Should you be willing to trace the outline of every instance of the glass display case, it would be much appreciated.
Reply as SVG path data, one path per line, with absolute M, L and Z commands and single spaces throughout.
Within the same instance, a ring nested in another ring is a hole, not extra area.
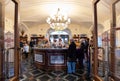
M 53 43 L 55 39 L 58 43 L 59 39 L 61 39 L 63 43 L 64 42 L 66 44 L 70 43 L 69 42 L 69 34 L 64 31 L 55 31 L 51 33 L 50 32 L 49 39 L 50 43 Z
M 58 49 L 56 48 L 40 48 L 34 47 L 34 62 L 35 66 L 41 69 L 47 70 L 51 70 L 56 69 L 57 70 L 66 69 L 67 67 L 66 68 L 67 60 L 67 49 L 65 48 Z
M 69 35 L 59 35 L 55 34 L 57 35 L 50 35 L 49 39 L 51 43 L 52 42 L 55 40 L 57 40 L 58 41 L 60 37 L 64 43 L 68 44 L 69 40 Z
M 58 55 L 51 55 L 50 58 L 50 64 L 53 64 L 51 65 L 55 64 L 59 65 L 60 64 L 64 64 L 64 55 L 58 54 L 60 55 L 56 54 Z

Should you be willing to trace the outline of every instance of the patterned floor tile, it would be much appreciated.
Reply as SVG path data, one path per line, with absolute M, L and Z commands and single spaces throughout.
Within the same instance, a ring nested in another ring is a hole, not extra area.
M 92 81 L 90 80 L 91 78 L 88 80 L 82 77 L 86 77 L 85 76 L 86 71 L 84 70 L 77 69 L 76 72 L 77 73 L 71 74 L 67 74 L 67 71 L 65 70 L 60 70 L 62 71 L 55 70 L 47 72 L 41 69 L 36 68 L 33 63 L 32 65 L 29 60 L 27 63 L 23 62 L 22 65 L 23 68 L 22 69 L 23 73 L 22 71 L 23 78 L 20 78 L 20 81 Z
M 59 76 L 63 74 L 65 72 L 63 71 L 53 71 L 52 74 L 56 75 L 54 76 Z
M 69 81 L 77 81 L 78 79 L 78 77 L 73 75 L 74 74 L 69 74 L 65 76 L 65 79 Z
M 35 71 L 31 72 L 33 75 L 42 74 L 43 72 L 39 70 L 33 70 Z
M 48 75 L 46 74 L 43 75 L 38 78 L 42 81 L 47 81 L 52 78 Z

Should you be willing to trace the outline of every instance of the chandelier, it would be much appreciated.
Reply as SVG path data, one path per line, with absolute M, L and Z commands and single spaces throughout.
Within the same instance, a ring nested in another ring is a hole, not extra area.
M 60 12 L 60 8 L 58 8 L 57 13 L 52 16 L 48 17 L 46 21 L 47 21 L 47 22 L 50 26 L 51 28 L 58 31 L 66 29 L 68 26 L 69 23 L 70 25 L 70 18 L 67 17 L 67 15 L 65 15 Z

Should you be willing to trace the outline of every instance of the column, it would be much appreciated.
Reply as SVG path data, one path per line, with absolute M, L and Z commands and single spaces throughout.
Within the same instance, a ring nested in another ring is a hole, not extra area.
M 4 81 L 4 77 L 3 68 L 3 62 L 4 58 L 3 54 L 4 46 L 4 25 L 5 21 L 4 23 L 5 15 L 4 17 L 5 11 L 5 9 L 4 0 L 0 0 L 0 81 Z

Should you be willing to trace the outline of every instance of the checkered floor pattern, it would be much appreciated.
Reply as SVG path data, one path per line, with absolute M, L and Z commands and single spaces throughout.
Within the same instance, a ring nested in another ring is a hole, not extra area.
M 29 62 L 23 62 L 22 64 L 22 68 L 20 81 L 92 81 L 91 78 L 86 77 L 86 72 L 87 71 L 78 69 L 77 68 L 76 73 L 72 74 L 67 74 L 65 70 L 57 71 L 54 70 L 52 71 L 47 72 L 38 68 L 37 68 L 28 61 Z

